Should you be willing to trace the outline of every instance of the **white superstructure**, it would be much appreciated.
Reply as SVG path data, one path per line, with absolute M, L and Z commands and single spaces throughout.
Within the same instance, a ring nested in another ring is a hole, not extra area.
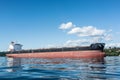
M 11 42 L 9 46 L 8 51 L 18 51 L 22 50 L 22 45 L 21 44 L 17 44 L 13 42 Z

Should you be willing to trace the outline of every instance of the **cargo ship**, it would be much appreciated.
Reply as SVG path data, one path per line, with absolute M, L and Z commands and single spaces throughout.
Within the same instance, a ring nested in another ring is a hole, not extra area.
M 12 41 L 12 45 L 14 45 L 9 47 L 11 47 L 10 51 L 8 51 L 6 55 L 7 57 L 20 58 L 103 58 L 105 56 L 104 49 L 105 43 L 94 43 L 89 45 L 91 46 L 83 46 L 69 47 L 53 48 L 36 49 L 30 50 L 21 50 L 22 45 L 20 44 L 14 44 Z
M 89 46 L 85 46 L 69 47 L 53 48 L 36 49 L 27 50 L 23 50 L 21 49 L 22 45 L 20 44 L 14 44 L 14 42 L 11 42 L 11 46 L 10 44 L 9 48 L 10 46 L 9 50 L 6 55 L 8 57 L 24 58 L 102 58 L 106 55 L 105 54 L 103 50 L 104 50 L 105 43 L 94 43 Z

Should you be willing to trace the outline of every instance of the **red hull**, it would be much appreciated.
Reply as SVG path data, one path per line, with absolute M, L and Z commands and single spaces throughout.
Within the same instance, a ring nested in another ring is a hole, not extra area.
M 95 50 L 93 51 L 89 50 L 91 51 L 73 51 L 59 52 L 47 52 L 33 53 L 23 53 L 11 54 L 7 54 L 6 53 L 7 57 L 11 57 L 24 58 L 103 58 L 105 56 L 104 52 L 99 51 Z

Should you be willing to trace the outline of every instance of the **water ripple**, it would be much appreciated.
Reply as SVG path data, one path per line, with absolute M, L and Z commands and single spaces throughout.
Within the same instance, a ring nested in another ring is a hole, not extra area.
M 32 79 L 39 80 L 119 80 L 120 78 L 120 57 L 105 57 L 105 58 L 101 60 L 102 59 L 48 59 L 30 58 L 12 58 L 0 57 L 1 62 L 0 65 L 0 79 L 11 80 L 34 80 Z

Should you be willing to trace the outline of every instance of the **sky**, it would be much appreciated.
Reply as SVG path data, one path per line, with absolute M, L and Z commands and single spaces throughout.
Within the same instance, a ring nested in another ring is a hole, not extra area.
M 54 47 L 75 46 L 86 45 L 90 43 L 101 42 L 107 43 L 106 44 L 106 46 L 112 46 L 119 47 L 120 45 L 120 36 L 119 38 L 120 32 L 120 5 L 120 0 L 0 0 L 0 51 L 6 51 L 11 41 L 22 44 L 23 45 L 23 49 L 34 49 L 39 48 Z

